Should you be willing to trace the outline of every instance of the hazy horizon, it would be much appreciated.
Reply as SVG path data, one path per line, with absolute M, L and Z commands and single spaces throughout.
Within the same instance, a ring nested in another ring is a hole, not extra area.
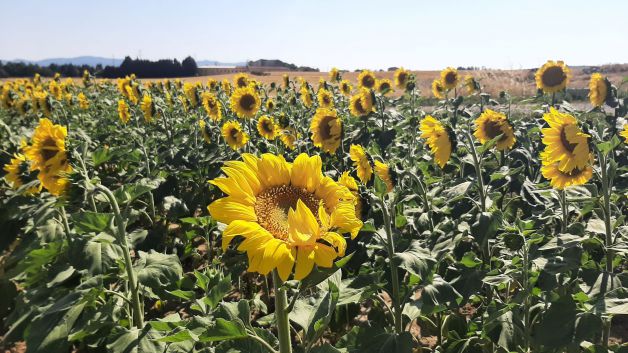
M 334 2 L 328 0 L 315 2 L 296 1 L 287 3 L 278 1 L 256 2 L 239 1 L 211 2 L 190 1 L 184 4 L 166 1 L 138 2 L 109 1 L 105 6 L 95 3 L 72 0 L 55 2 L 39 1 L 6 3 L 0 16 L 0 28 L 4 34 L 0 39 L 0 60 L 35 60 L 89 56 L 121 59 L 127 56 L 148 59 L 176 58 L 180 60 L 189 55 L 196 59 L 224 62 L 238 62 L 261 59 L 276 59 L 302 66 L 311 66 L 327 72 L 333 66 L 343 69 L 385 69 L 396 65 L 417 70 L 437 70 L 447 66 L 480 67 L 499 69 L 536 68 L 548 60 L 562 60 L 571 66 L 628 63 L 628 28 L 623 17 L 628 11 L 628 1 L 601 1 L 594 7 L 584 0 L 547 2 L 538 0 L 519 2 L 489 0 L 460 3 L 453 1 L 432 2 L 422 1 L 389 1 L 384 8 L 376 1 Z

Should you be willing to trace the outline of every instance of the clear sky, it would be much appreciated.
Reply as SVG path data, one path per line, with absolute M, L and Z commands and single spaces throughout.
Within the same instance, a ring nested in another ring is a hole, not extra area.
M 438 69 L 448 66 L 480 66 L 509 69 L 537 67 L 549 59 L 563 60 L 569 65 L 628 63 L 628 0 L 559 0 L 504 0 L 376 1 L 366 0 L 344 1 L 337 0 L 251 1 L 156 1 L 14 0 L 0 4 L 0 59 L 21 58 L 33 60 L 56 57 L 70 57 L 86 55 L 121 58 L 127 55 L 151 59 L 192 56 L 198 60 L 238 61 L 275 58 L 300 65 L 314 66 L 326 71 L 333 66 L 343 69 L 369 68 L 376 69 L 398 66 L 414 69 Z

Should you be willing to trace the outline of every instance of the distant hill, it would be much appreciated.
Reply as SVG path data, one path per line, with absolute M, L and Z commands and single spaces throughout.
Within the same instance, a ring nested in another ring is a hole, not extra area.
M 78 56 L 80 57 L 64 58 L 50 58 L 39 60 L 16 59 L 10 60 L 0 60 L 3 62 L 22 62 L 28 64 L 36 64 L 40 66 L 48 66 L 51 64 L 61 65 L 68 64 L 78 65 L 79 66 L 84 65 L 95 66 L 99 64 L 103 66 L 118 66 L 122 63 L 123 59 L 117 58 L 109 58 L 93 56 Z M 201 60 L 196 62 L 198 66 L 242 66 L 246 65 L 246 61 L 229 63 L 212 60 Z
M 247 62 L 224 62 L 209 60 L 199 60 L 201 61 L 196 61 L 196 62 L 199 67 L 202 66 L 245 66 Z
M 249 66 L 256 67 L 264 67 L 275 68 L 279 67 L 294 71 L 320 71 L 316 68 L 314 68 L 303 66 L 298 66 L 293 64 L 287 63 L 277 59 L 258 59 L 260 60 L 250 61 L 246 64 Z

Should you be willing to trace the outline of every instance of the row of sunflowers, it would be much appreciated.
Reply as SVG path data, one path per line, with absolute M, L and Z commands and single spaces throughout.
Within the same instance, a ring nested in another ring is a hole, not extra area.
M 628 186 L 626 100 L 612 81 L 597 72 L 590 77 L 588 110 L 578 110 L 565 93 L 572 72 L 562 61 L 548 61 L 535 75 L 539 96 L 518 98 L 516 105 L 507 91 L 494 98 L 484 92 L 481 80 L 446 67 L 432 83 L 431 99 L 419 92 L 415 74 L 400 67 L 391 81 L 365 69 L 353 83 L 335 68 L 315 86 L 306 80 L 284 75 L 282 82 L 263 84 L 243 72 L 223 81 L 183 82 L 179 80 L 141 81 L 131 76 L 112 81 L 99 80 L 86 71 L 80 83 L 59 77 L 9 80 L 2 85 L 0 117 L 4 182 L 0 187 L 0 222 L 7 233 L 1 238 L 0 283 L 8 298 L 0 309 L 5 342 L 25 341 L 29 351 L 312 352 L 492 352 L 623 351 L 628 300 L 626 203 Z

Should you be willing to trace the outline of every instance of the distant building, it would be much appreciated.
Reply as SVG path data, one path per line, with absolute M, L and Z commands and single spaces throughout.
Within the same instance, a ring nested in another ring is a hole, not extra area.
M 204 66 L 197 68 L 197 72 L 199 76 L 215 75 L 228 74 L 232 74 L 241 72 L 245 72 L 249 71 L 247 67 L 237 66 Z

